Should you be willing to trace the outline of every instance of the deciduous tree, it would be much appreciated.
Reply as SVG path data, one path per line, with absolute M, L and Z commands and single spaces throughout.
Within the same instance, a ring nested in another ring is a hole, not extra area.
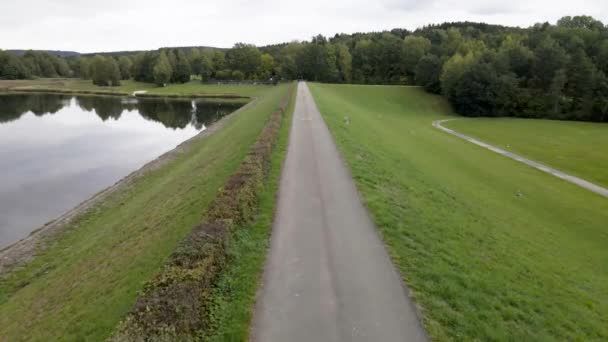
M 172 73 L 172 67 L 166 54 L 163 50 L 159 56 L 153 68 L 154 81 L 157 85 L 162 86 L 166 85 L 170 81 Z

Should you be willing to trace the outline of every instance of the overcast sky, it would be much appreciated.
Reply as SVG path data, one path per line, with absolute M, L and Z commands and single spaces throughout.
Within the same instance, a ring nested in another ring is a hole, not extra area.
M 318 33 L 330 36 L 343 32 L 379 31 L 398 27 L 412 29 L 431 23 L 466 20 L 527 27 L 537 22 L 553 22 L 565 15 L 587 14 L 608 24 L 608 0 L 406 0 L 310 0 L 300 1 L 278 0 L 163 0 L 0 0 L 0 49 L 49 49 L 85 52 L 150 49 L 169 46 L 189 46 L 200 45 L 222 47 L 230 47 L 236 42 L 245 42 L 260 45 L 296 40 L 305 40 Z

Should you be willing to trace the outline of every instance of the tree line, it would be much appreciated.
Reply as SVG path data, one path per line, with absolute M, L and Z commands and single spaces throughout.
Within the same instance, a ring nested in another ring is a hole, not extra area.
M 66 59 L 42 52 L 31 51 L 27 51 L 20 57 L 8 52 L 0 50 L 0 79 L 8 79 L 12 80 L 21 79 L 28 79 L 36 77 L 43 77 L 47 78 L 60 77 L 71 77 L 73 73 Z
M 70 76 L 91 79 L 98 85 L 118 85 L 121 80 L 130 79 L 162 85 L 189 81 L 193 75 L 203 80 L 256 80 L 260 81 L 304 79 L 312 81 L 338 83 L 420 85 L 430 92 L 444 95 L 459 114 L 471 116 L 510 116 L 597 121 L 608 122 L 608 28 L 601 22 L 588 16 L 562 17 L 556 24 L 544 23 L 525 28 L 464 22 L 425 26 L 414 31 L 399 29 L 383 32 L 339 34 L 329 38 L 319 35 L 308 41 L 286 43 L 262 47 L 240 43 L 229 49 L 162 49 L 130 55 L 85 57 L 64 59 L 31 51 L 19 57 L 0 52 L 0 78 L 14 78 Z

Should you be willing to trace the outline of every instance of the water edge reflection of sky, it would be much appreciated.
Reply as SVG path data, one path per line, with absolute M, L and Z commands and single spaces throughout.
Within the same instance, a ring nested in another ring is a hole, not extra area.
M 193 136 L 217 119 L 237 108 L 241 104 L 159 99 L 138 99 L 92 96 L 87 97 L 52 94 L 20 94 L 16 95 L 0 95 L 0 176 L 0 248 L 27 236 L 34 229 L 55 218 L 89 197 Z

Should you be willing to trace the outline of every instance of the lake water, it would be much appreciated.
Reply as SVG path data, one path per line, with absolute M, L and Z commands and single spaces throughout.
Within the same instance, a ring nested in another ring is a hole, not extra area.
M 150 98 L 137 98 L 98 96 L 77 96 L 27 93 L 23 94 L 0 94 L 0 240 L 0 249 L 25 237 L 33 230 L 54 219 L 73 207 L 191 137 L 195 135 L 218 119 L 240 107 L 243 103 L 194 100 L 181 100 Z

